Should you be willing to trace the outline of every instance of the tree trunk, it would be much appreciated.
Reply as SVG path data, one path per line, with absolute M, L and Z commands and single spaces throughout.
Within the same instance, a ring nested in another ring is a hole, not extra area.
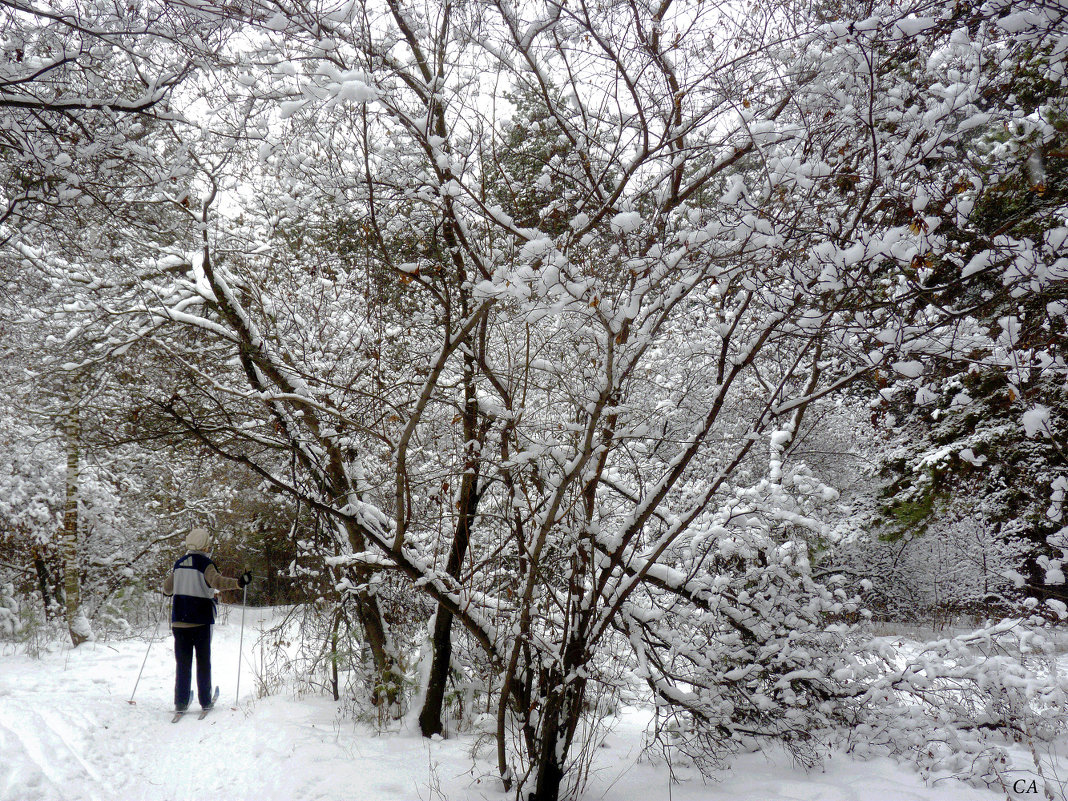
M 533 753 L 535 786 L 527 801 L 558 801 L 565 773 L 565 768 L 583 710 L 587 680 L 582 669 L 588 657 L 583 636 L 577 630 L 569 637 L 562 654 L 562 666 L 549 668 L 541 678 L 542 706 L 537 725 L 537 747 Z
M 376 596 L 371 591 L 364 589 L 357 593 L 356 598 L 358 615 L 366 640 L 370 647 L 377 677 L 371 700 L 376 707 L 385 707 L 391 716 L 398 717 L 401 689 L 399 663 L 389 638 L 388 629 Z M 362 583 L 367 582 L 368 576 L 357 571 L 357 579 Z
M 527 801 L 558 801 L 565 772 L 564 768 L 582 710 L 586 681 L 570 672 L 570 680 L 565 682 L 558 672 L 553 670 L 538 727 L 538 749 L 535 755 L 535 786 Z
M 375 667 L 376 681 L 371 700 L 375 706 L 385 705 L 393 716 L 399 715 L 399 702 L 401 690 L 399 660 L 394 650 L 387 624 L 377 598 L 369 584 L 370 572 L 353 568 L 353 577 L 359 589 L 355 594 L 356 616 L 363 630 L 366 641 L 370 647 Z M 357 554 L 366 550 L 366 540 L 356 525 L 349 520 L 342 524 L 350 545 Z
M 60 551 L 62 556 L 64 572 L 64 597 L 66 620 L 72 643 L 76 647 L 89 639 L 91 635 L 88 622 L 81 607 L 80 580 L 80 563 L 78 555 L 78 511 L 80 452 L 80 425 L 77 406 L 72 404 L 66 423 L 67 455 L 65 508 L 60 540 Z
M 267 567 L 265 572 L 266 583 L 267 603 L 271 605 L 281 603 L 277 595 L 276 576 L 278 572 L 274 563 L 275 556 L 272 544 L 272 533 L 268 530 L 266 525 L 261 526 L 261 540 L 264 550 L 264 557 Z
M 338 647 L 339 631 L 342 614 L 340 606 L 334 610 L 334 617 L 331 630 L 331 638 L 330 642 L 331 654 L 331 680 L 332 696 L 334 701 L 338 701 L 340 697 L 338 666 L 339 657 L 338 652 Z
M 59 602 L 52 587 L 52 579 L 46 562 L 36 545 L 32 547 L 31 553 L 44 607 L 46 619 L 52 620 L 57 614 Z
M 433 657 L 419 722 L 422 735 L 428 737 L 443 733 L 442 711 L 452 652 L 451 633 L 453 622 L 453 614 L 438 604 L 432 636 Z M 477 476 L 472 470 L 464 473 L 459 500 L 460 514 L 446 566 L 446 572 L 454 578 L 459 578 L 464 556 L 468 549 L 470 538 L 470 527 L 478 504 L 477 489 Z
M 465 442 L 468 443 L 458 502 L 458 518 L 446 565 L 447 575 L 459 579 L 465 555 L 469 547 L 472 526 L 478 504 L 478 453 L 472 449 L 472 443 L 479 441 L 477 406 L 474 384 L 475 365 L 471 353 L 465 353 L 464 361 L 465 397 L 463 424 Z M 419 721 L 421 733 L 426 738 L 443 732 L 442 712 L 452 653 L 451 635 L 453 614 L 438 604 L 431 641 L 433 656 Z
M 431 634 L 431 642 L 433 653 L 431 666 L 419 719 L 419 725 L 422 736 L 427 737 L 443 733 L 442 711 L 452 649 L 451 640 L 452 614 L 439 605 L 436 612 L 434 628 Z
M 535 787 L 527 801 L 558 801 L 563 774 L 563 756 L 558 749 L 563 722 L 561 719 L 563 702 L 562 692 L 551 691 L 542 712 L 542 718 L 540 727 L 539 749 L 536 755 L 535 774 Z

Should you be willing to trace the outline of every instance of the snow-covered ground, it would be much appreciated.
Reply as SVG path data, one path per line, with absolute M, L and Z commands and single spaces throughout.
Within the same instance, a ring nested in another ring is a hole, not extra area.
M 171 724 L 173 661 L 171 641 L 164 629 L 151 648 L 133 704 L 127 703 L 146 652 L 146 641 L 90 643 L 75 649 L 55 649 L 36 659 L 8 651 L 0 653 L 0 801 L 36 801 L 119 798 L 130 801 L 203 799 L 305 801 L 334 798 L 355 801 L 429 801 L 512 798 L 502 792 L 484 748 L 474 759 L 475 741 L 471 736 L 428 742 L 413 732 L 379 733 L 348 720 L 329 698 L 260 697 L 251 657 L 263 618 L 252 609 L 246 620 L 240 698 L 236 698 L 240 615 L 233 609 L 216 628 L 213 655 L 214 680 L 223 688 L 218 708 L 202 721 L 190 716 Z M 682 771 L 683 783 L 669 787 L 667 767 L 640 758 L 642 732 L 649 717 L 638 709 L 624 712 L 602 749 L 583 799 L 594 801 L 991 801 L 1006 795 L 943 780 L 929 787 L 909 770 L 888 760 L 858 761 L 844 754 L 833 754 L 821 770 L 805 773 L 784 754 L 740 756 L 715 784 Z

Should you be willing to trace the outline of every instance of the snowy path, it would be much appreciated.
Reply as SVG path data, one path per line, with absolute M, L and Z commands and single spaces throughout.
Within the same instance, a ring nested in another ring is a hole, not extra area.
M 38 660 L 10 653 L 0 657 L 0 801 L 72 801 L 121 798 L 127 801 L 199 801 L 208 799 L 302 801 L 349 799 L 357 801 L 459 801 L 466 799 L 508 799 L 494 780 L 490 761 L 472 762 L 473 739 L 463 737 L 430 743 L 412 734 L 378 735 L 343 718 L 329 699 L 280 697 L 258 698 L 254 671 L 244 664 L 239 709 L 233 710 L 238 646 L 237 614 L 216 626 L 212 676 L 223 689 L 219 707 L 201 722 L 194 715 L 170 724 L 173 660 L 169 636 L 153 644 L 133 705 L 127 703 L 145 654 L 146 642 L 92 643 L 47 654 Z M 642 720 L 638 712 L 624 717 L 609 739 L 584 798 L 588 801 L 907 801 L 991 801 L 1004 796 L 950 782 L 927 788 L 914 774 L 884 759 L 861 764 L 838 754 L 820 772 L 801 773 L 784 757 L 745 756 L 715 785 L 693 779 L 668 790 L 667 769 L 638 760 Z M 252 614 L 246 623 L 245 652 L 248 659 L 259 623 Z
M 256 700 L 256 678 L 247 664 L 243 666 L 240 709 L 234 710 L 238 633 L 235 619 L 216 627 L 213 649 L 213 679 L 224 689 L 217 709 L 201 722 L 193 714 L 171 724 L 173 663 L 170 637 L 154 642 L 135 698 L 136 706 L 127 703 L 145 652 L 146 643 L 90 644 L 35 660 L 22 656 L 5 656 L 0 663 L 0 799 L 167 799 L 171 801 L 212 798 L 321 799 L 347 798 L 352 787 L 363 788 L 365 798 L 419 798 L 429 783 L 428 750 L 420 738 L 375 736 L 340 720 L 335 704 L 327 700 L 274 698 Z M 464 742 L 433 743 L 446 759 L 464 756 Z M 257 632 L 246 630 L 246 658 Z

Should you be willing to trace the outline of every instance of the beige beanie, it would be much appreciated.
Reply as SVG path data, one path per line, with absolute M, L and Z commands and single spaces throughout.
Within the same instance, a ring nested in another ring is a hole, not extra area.
M 203 528 L 193 528 L 185 538 L 185 546 L 191 550 L 206 551 L 210 541 L 210 535 L 207 529 Z

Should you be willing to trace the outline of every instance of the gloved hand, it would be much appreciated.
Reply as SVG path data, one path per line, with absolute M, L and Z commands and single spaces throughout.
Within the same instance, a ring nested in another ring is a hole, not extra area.
M 238 581 L 239 587 L 243 588 L 252 582 L 252 571 L 246 571 L 239 577 Z

